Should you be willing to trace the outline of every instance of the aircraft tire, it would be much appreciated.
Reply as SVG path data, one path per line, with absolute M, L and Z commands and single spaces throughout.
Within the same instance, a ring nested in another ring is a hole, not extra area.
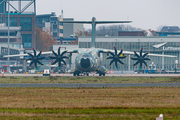
M 101 76 L 101 73 L 99 73 L 99 76 Z
M 77 76 L 79 76 L 79 73 L 77 73 Z
M 105 73 L 102 75 L 105 76 Z
M 73 73 L 73 76 L 76 76 L 76 73 Z
M 89 73 L 85 74 L 88 76 L 89 76 Z

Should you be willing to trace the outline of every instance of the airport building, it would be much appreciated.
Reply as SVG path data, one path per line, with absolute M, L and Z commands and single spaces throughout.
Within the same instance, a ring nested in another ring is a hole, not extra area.
M 63 19 L 60 15 L 60 17 L 56 17 L 56 16 L 55 12 L 51 12 L 51 14 L 48 14 L 36 15 L 36 26 L 40 28 L 42 28 L 43 31 L 48 30 L 50 30 L 52 34 L 52 36 L 58 40 L 64 39 L 63 38 L 63 23 L 60 21 L 63 21 Z
M 10 6 L 9 13 L 10 11 L 10 27 L 21 27 L 20 34 L 21 32 L 22 40 L 22 44 L 24 49 L 28 50 L 36 47 L 36 32 L 35 34 L 36 28 L 35 22 L 36 10 L 36 5 L 35 0 L 20 0 L 16 1 L 12 0 L 9 0 L 9 4 L 7 1 L 8 0 L 0 0 L 0 23 L 5 23 L 7 27 L 8 25 L 8 6 Z
M 147 61 L 147 64 L 151 66 L 152 62 L 155 64 L 157 70 L 171 70 L 175 68 L 176 64 L 180 64 L 180 36 L 154 36 L 150 37 L 144 36 L 112 36 L 110 37 L 96 37 L 96 41 L 95 46 L 97 48 L 101 48 L 114 50 L 114 46 L 115 47 L 119 50 L 123 49 L 125 51 L 131 51 L 133 52 L 134 50 L 138 52 L 143 48 L 143 52 L 149 52 L 153 54 L 160 54 L 177 56 L 176 58 L 158 57 L 148 57 L 153 60 L 151 61 Z M 136 61 L 131 60 L 130 57 L 136 58 L 135 57 L 134 55 L 127 55 L 127 58 L 121 60 L 126 64 L 124 65 L 118 64 L 119 69 L 118 70 L 121 71 L 130 71 L 139 70 L 139 63 L 138 65 L 134 67 L 132 66 Z M 91 37 L 79 37 L 79 48 L 90 48 L 91 46 Z M 102 61 L 102 65 L 103 65 L 108 69 L 112 69 L 117 70 L 115 66 L 113 62 L 111 68 L 109 68 L 110 60 L 104 60 L 107 56 L 107 54 L 102 53 L 101 55 Z M 142 69 L 146 70 L 147 69 L 144 64 Z M 178 63 L 176 62 L 174 61 L 178 61 Z

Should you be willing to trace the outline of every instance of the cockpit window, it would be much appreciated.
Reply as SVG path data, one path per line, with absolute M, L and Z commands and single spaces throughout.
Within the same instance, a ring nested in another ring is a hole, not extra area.
M 89 55 L 82 55 L 82 57 L 89 57 Z

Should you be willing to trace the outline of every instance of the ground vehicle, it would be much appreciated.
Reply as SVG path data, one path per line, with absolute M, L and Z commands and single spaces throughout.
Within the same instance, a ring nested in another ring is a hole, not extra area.
M 50 70 L 48 69 L 44 69 L 43 74 L 43 76 L 50 76 Z

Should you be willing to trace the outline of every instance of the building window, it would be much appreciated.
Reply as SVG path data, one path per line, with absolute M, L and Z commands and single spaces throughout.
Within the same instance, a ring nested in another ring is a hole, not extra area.
M 9 22 L 10 22 L 10 26 L 17 26 L 17 21 L 18 23 L 17 18 L 18 17 L 10 17 L 10 21 Z M 8 21 L 8 17 L 6 17 L 6 26 L 8 26 Z
M 63 24 L 64 23 L 60 22 L 60 25 L 63 26 Z
M 53 33 L 53 37 L 57 37 L 57 33 Z
M 21 31 L 32 31 L 32 18 L 30 17 L 22 17 L 24 18 L 20 18 L 20 21 Z
M 22 34 L 22 39 L 23 47 L 26 48 L 32 48 L 32 35 L 30 34 Z
M 60 29 L 60 33 L 63 33 L 63 29 Z

